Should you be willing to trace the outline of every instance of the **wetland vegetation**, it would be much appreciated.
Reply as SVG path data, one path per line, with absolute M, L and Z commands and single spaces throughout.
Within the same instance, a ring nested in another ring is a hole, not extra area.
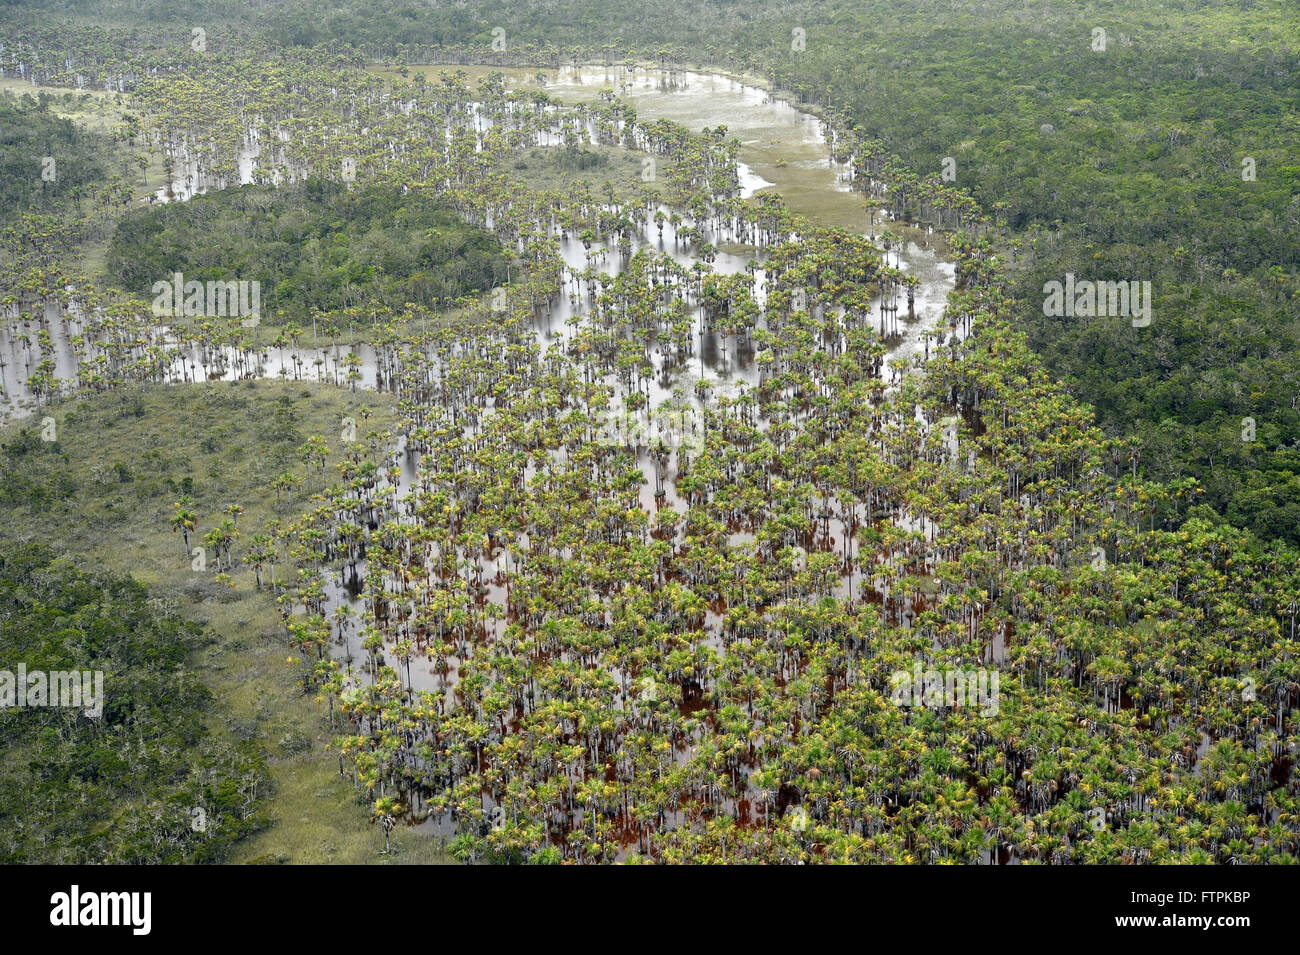
M 101 720 L 71 711 L 1 713 L 0 858 L 17 861 L 443 861 L 521 863 L 1284 863 L 1296 860 L 1300 581 L 1296 501 L 1296 257 L 1291 166 L 1296 29 L 1270 3 L 1252 4 L 1240 24 L 1161 0 L 1204 40 L 1198 76 L 1177 64 L 1190 40 L 1117 22 L 1109 72 L 1098 71 L 1088 4 L 1047 3 L 1037 19 L 1008 4 L 816 5 L 675 4 L 662 20 L 584 1 L 481 11 L 385 2 L 204 3 L 201 36 L 175 24 L 173 0 L 100 13 L 51 1 L 11 4 L 0 23 L 7 137 L 0 144 L 6 224 L 0 235 L 0 359 L 7 421 L 0 447 L 0 660 L 104 670 L 111 703 Z M 1154 282 L 1155 321 L 1043 315 L 1043 282 L 1067 272 Z M 179 271 L 189 280 L 261 282 L 260 315 L 157 315 L 151 287 Z M 1196 151 L 1231 160 L 1249 147 L 1261 188 L 1193 171 Z M 993 697 L 954 699 L 951 687 L 972 676 Z

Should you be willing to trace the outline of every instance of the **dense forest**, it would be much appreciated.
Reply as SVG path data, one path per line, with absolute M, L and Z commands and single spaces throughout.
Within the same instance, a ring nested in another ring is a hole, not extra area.
M 99 670 L 103 675 L 102 713 L 22 707 L 0 711 L 0 861 L 86 862 L 128 864 L 220 861 L 232 844 L 264 824 L 256 812 L 266 778 L 261 755 L 256 745 L 233 746 L 209 741 L 202 721 L 212 694 L 185 665 L 205 637 L 198 628 L 155 600 L 136 582 L 100 572 L 87 571 L 39 546 L 8 546 L 0 556 L 0 641 L 7 661 L 22 659 L 29 670 Z M 5 446 L 5 456 L 42 452 L 29 448 Z
M 0 100 L 0 217 L 8 220 L 20 211 L 46 211 L 57 205 L 59 200 L 74 200 L 97 189 L 106 174 L 91 135 L 78 128 L 72 121 L 52 115 L 47 108 L 48 96 L 42 95 L 37 99 L 27 96 L 24 105 Z M 46 159 L 56 155 L 70 157 L 61 164 Z
M 507 262 L 499 247 L 482 231 L 466 226 L 445 202 L 418 194 L 405 195 L 393 187 L 370 187 L 351 192 L 342 184 L 317 179 L 283 187 L 245 186 L 210 192 L 183 203 L 171 203 L 133 212 L 120 220 L 108 250 L 107 271 L 120 288 L 148 297 L 152 284 L 177 272 L 200 282 L 240 277 L 261 282 L 261 307 L 284 319 L 305 321 L 312 311 L 339 311 L 351 307 L 363 316 L 399 308 L 408 302 L 429 306 L 488 289 L 507 280 Z

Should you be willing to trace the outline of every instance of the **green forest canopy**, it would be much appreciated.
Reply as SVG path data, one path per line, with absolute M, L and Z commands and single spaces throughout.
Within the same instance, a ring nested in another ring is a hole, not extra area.
M 505 279 L 507 262 L 499 246 L 486 233 L 465 224 L 443 200 L 384 186 L 349 188 L 320 179 L 287 186 L 242 186 L 205 194 L 183 203 L 170 203 L 133 212 L 122 219 L 109 247 L 108 267 L 112 282 L 123 289 L 148 298 L 152 284 L 182 271 L 186 279 L 260 281 L 262 309 L 290 318 L 303 319 L 312 308 L 325 312 L 366 305 L 397 309 L 407 302 L 428 305 L 492 287 Z
M 127 578 L 83 569 L 41 547 L 9 545 L 0 554 L 0 668 L 15 672 L 21 660 L 28 671 L 103 671 L 104 711 L 97 719 L 74 710 L 51 707 L 0 709 L 0 862 L 136 864 L 219 861 L 233 842 L 265 825 L 256 810 L 267 783 L 264 759 L 256 743 L 228 743 L 209 738 L 202 719 L 212 696 L 199 677 L 185 672 L 185 663 L 205 638 L 200 627 L 153 607 L 143 586 Z M 26 452 L 12 444 L 3 450 L 7 457 Z
M 45 211 L 63 197 L 76 197 L 101 183 L 107 175 L 95 147 L 99 137 L 81 130 L 70 120 L 60 118 L 47 111 L 46 96 L 42 94 L 38 100 L 26 95 L 17 101 L 0 96 L 0 217 L 7 218 L 20 211 Z
M 1300 543 L 1300 150 L 1299 21 L 1289 0 L 1145 0 L 1141 3 L 999 0 L 972 2 L 841 0 L 806 2 L 678 0 L 648 6 L 640 0 L 484 1 L 467 6 L 390 0 L 296 0 L 251 6 L 232 0 L 148 0 L 132 8 L 45 0 L 12 5 L 32 14 L 26 36 L 44 36 L 53 13 L 80 19 L 99 55 L 76 69 L 108 69 L 130 63 L 143 45 L 183 59 L 193 23 L 206 22 L 209 47 L 273 56 L 276 49 L 317 47 L 356 58 L 390 62 L 461 61 L 553 65 L 562 57 L 718 65 L 764 73 L 774 84 L 828 108 L 861 136 L 878 139 L 920 176 L 937 175 L 946 157 L 956 160 L 955 183 L 1010 225 L 1003 253 L 1015 281 L 1018 320 L 1050 373 L 1095 408 L 1102 428 L 1140 442 L 1142 471 L 1162 481 L 1196 478 L 1215 513 L 1266 538 Z M 1099 280 L 1146 280 L 1154 283 L 1156 321 L 1144 331 L 1112 319 L 1057 319 L 1042 315 L 1043 284 L 1068 272 Z M 1256 440 L 1242 442 L 1243 417 L 1256 422 Z M 493 27 L 505 30 L 505 50 L 492 49 Z M 1254 160 L 1254 181 L 1243 178 L 1244 159 Z M 794 29 L 804 30 L 801 49 L 791 42 Z

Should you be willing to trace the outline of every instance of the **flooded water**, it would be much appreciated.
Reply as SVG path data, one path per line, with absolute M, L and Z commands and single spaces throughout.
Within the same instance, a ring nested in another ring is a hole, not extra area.
M 821 120 L 734 78 L 702 73 L 583 67 L 547 72 L 544 85 L 535 71 L 506 71 L 510 84 L 543 85 L 547 93 L 567 104 L 595 99 L 602 90 L 613 90 L 634 104 L 641 119 L 668 119 L 696 132 L 726 126 L 726 134 L 740 140 L 741 193 L 774 188 L 789 206 L 821 226 L 845 227 L 872 234 L 859 197 L 849 190 L 850 166 L 834 160 Z M 535 315 L 534 332 L 540 351 L 566 351 L 591 317 L 595 283 L 607 286 L 639 252 L 663 257 L 687 273 L 710 245 L 709 268 L 719 276 L 750 275 L 749 288 L 760 310 L 766 299 L 765 251 L 712 223 L 702 223 L 698 236 L 682 237 L 668 207 L 647 211 L 623 251 L 598 240 L 585 243 L 557 228 L 553 234 L 565 265 L 565 294 Z M 611 437 L 620 441 L 634 428 L 644 444 L 665 432 L 664 419 L 688 433 L 702 419 L 705 408 L 760 384 L 749 334 L 729 334 L 707 322 L 704 310 L 683 279 L 675 293 L 691 304 L 693 359 L 683 366 L 668 366 L 664 352 L 653 349 L 644 410 L 635 412 L 624 405 L 630 393 L 623 382 L 609 379 Z M 173 332 L 163 325 L 157 333 L 167 382 L 264 378 L 346 383 L 345 356 L 353 352 L 359 359 L 357 387 L 382 390 L 392 386 L 392 357 L 360 341 L 325 344 L 313 332 L 275 345 L 273 329 L 254 329 L 255 347 L 216 343 L 176 345 Z M 883 363 L 882 378 L 892 389 L 913 360 L 928 357 L 934 339 L 954 333 L 937 327 L 956 271 L 924 231 L 890 224 L 898 240 L 885 253 L 885 263 L 917 279 L 912 312 L 899 320 Z M 38 398 L 27 385 L 39 355 L 38 338 L 42 324 L 51 332 L 46 346 L 57 378 L 72 381 L 88 369 L 73 344 L 87 327 L 85 316 L 49 305 L 43 323 L 22 320 L 16 306 L 11 306 L 0 329 L 0 368 L 8 410 L 16 416 L 31 414 Z M 664 508 L 687 510 L 676 489 L 676 458 L 659 468 L 643 445 L 637 459 L 646 478 L 640 504 L 651 515 Z M 357 597 L 366 570 L 363 560 L 334 575 L 325 591 L 330 619 L 344 606 L 358 619 L 363 609 Z M 226 183 L 202 175 L 181 144 L 175 147 L 182 171 L 157 198 L 178 201 Z M 410 666 L 413 687 L 451 692 L 458 662 L 454 656 L 438 667 Z M 507 603 L 497 566 L 482 561 L 482 605 Z M 337 657 L 353 662 L 365 656 L 356 630 L 335 626 Z M 238 157 L 239 181 L 254 181 L 260 147 L 251 132 Z M 844 549 L 845 527 L 832 520 L 809 544 L 824 550 Z M 400 494 L 408 493 L 415 476 L 414 458 L 400 453 L 393 457 L 401 466 Z M 835 589 L 838 597 L 852 599 L 856 587 L 872 585 L 845 573 Z M 734 548 L 752 547 L 753 534 L 734 528 L 729 539 Z M 709 383 L 708 398 L 702 401 L 693 385 L 701 379 Z M 923 521 L 910 529 L 931 536 Z M 490 72 L 476 67 L 470 78 Z
M 668 119 L 696 133 L 725 127 L 726 135 L 741 143 L 742 182 L 754 190 L 771 188 L 780 193 L 789 206 L 819 224 L 865 232 L 868 223 L 861 195 L 851 192 L 852 167 L 834 160 L 820 119 L 757 87 L 723 75 L 685 71 L 634 70 L 623 67 L 571 67 L 558 71 L 544 84 L 546 92 L 566 102 L 594 96 L 599 89 L 609 88 L 636 108 L 639 117 L 651 120 Z
M 734 79 L 689 73 L 657 74 L 583 68 L 552 72 L 545 91 L 569 103 L 595 98 L 601 89 L 614 88 L 634 103 L 641 118 L 668 119 L 695 130 L 727 121 L 727 134 L 742 137 L 741 159 L 773 180 L 770 188 L 794 190 L 788 204 L 820 225 L 842 226 L 849 221 L 865 234 L 867 219 L 846 183 L 848 167 L 833 160 L 819 120 Z M 752 274 L 752 293 L 761 308 L 766 296 L 763 249 L 745 245 L 739 237 L 706 225 L 696 241 L 683 241 L 670 221 L 658 225 L 648 211 L 626 250 L 555 233 L 566 269 L 566 294 L 535 316 L 534 332 L 541 351 L 567 349 L 592 317 L 592 268 L 604 286 L 621 274 L 638 251 L 664 256 L 685 270 L 697 262 L 705 242 L 719 249 L 708 265 L 718 275 Z M 709 383 L 710 404 L 757 386 L 760 376 L 748 337 L 724 334 L 706 323 L 702 307 L 692 309 L 691 340 L 699 343 L 691 367 L 666 368 L 663 353 L 651 351 L 654 372 L 648 383 L 648 409 L 678 408 L 677 422 L 702 420 L 704 405 L 691 386 L 701 378 Z M 946 300 L 954 284 L 954 265 L 928 244 L 925 232 L 895 226 L 893 232 L 911 235 L 886 253 L 886 263 L 918 278 L 912 319 L 901 320 L 884 362 L 883 378 L 893 386 L 912 360 L 928 356 Z M 387 662 L 409 678 L 411 688 L 440 694 L 450 707 L 461 661 L 456 655 L 398 661 L 390 651 Z M 687 505 L 677 493 L 675 456 L 659 476 L 652 456 L 642 447 L 637 461 L 646 479 L 641 491 L 641 505 L 650 515 L 668 507 L 684 513 Z M 365 577 L 365 562 L 359 561 L 333 577 L 326 589 L 326 616 L 332 619 L 342 605 L 353 619 L 364 613 L 357 582 Z M 481 559 L 478 608 L 506 605 L 508 549 L 495 557 Z M 651 417 L 626 411 L 627 387 L 609 378 L 613 419 L 629 417 L 644 436 L 662 433 Z M 334 657 L 359 669 L 368 654 L 355 627 L 341 633 L 336 630 Z M 840 521 L 830 521 L 827 534 L 809 542 L 827 551 L 843 548 L 845 531 Z M 843 599 L 873 583 L 844 573 L 835 591 Z M 706 616 L 705 631 L 720 650 L 720 615 L 712 610 Z M 732 548 L 752 547 L 753 534 L 738 530 L 729 535 Z M 508 73 L 515 83 L 536 83 L 535 74 L 516 70 Z M 409 492 L 411 476 L 404 476 L 398 493 Z M 506 621 L 498 619 L 489 628 L 498 634 Z
M 834 161 L 821 120 L 762 90 L 732 77 L 689 71 L 632 70 L 626 67 L 571 67 L 558 70 L 505 70 L 508 86 L 541 88 L 565 104 L 594 100 L 602 90 L 613 90 L 633 104 L 642 119 L 667 119 L 694 131 L 726 126 L 726 135 L 738 139 L 742 196 L 766 189 L 778 191 L 789 207 L 818 225 L 839 227 L 874 236 L 886 225 L 901 239 L 886 255 L 886 262 L 919 279 L 914 301 L 915 319 L 904 324 L 886 359 L 886 381 L 891 383 L 913 357 L 927 357 L 955 274 L 954 264 L 942 254 L 942 244 L 931 232 L 886 222 L 871 226 L 859 195 L 850 191 L 851 166 Z M 171 349 L 165 378 L 177 382 L 263 377 L 339 382 L 338 361 L 352 349 L 362 359 L 360 387 L 376 388 L 385 380 L 374 350 L 363 343 L 324 346 L 316 336 L 284 348 L 269 347 L 274 331 L 253 331 L 256 349 L 219 344 Z M 21 418 L 36 411 L 38 397 L 27 384 L 41 359 L 38 338 L 42 323 L 22 320 L 17 304 L 0 310 L 0 362 L 0 413 Z M 648 215 L 632 247 L 660 252 L 686 267 L 699 260 L 698 249 L 705 241 L 719 248 L 711 269 L 720 274 L 737 275 L 761 255 L 732 236 L 707 230 L 696 243 L 680 242 L 671 222 L 658 229 Z M 47 304 L 44 324 L 51 332 L 47 350 L 56 380 L 75 381 L 85 362 L 73 343 L 89 326 L 74 308 L 60 315 L 56 306 Z M 206 190 L 235 184 L 226 177 L 205 173 L 183 138 L 168 145 L 175 161 L 171 183 L 158 191 L 157 201 L 183 200 Z M 705 367 L 724 378 L 753 376 L 745 343 L 729 342 L 709 331 L 698 348 Z M 560 245 L 567 266 L 579 272 L 591 264 L 604 273 L 618 274 L 624 257 L 600 244 L 594 245 L 591 254 L 571 238 Z M 264 134 L 250 128 L 235 163 L 239 183 L 282 180 L 278 166 L 264 171 L 258 164 Z M 562 301 L 548 316 L 543 335 L 564 337 L 576 307 Z M 491 69 L 465 68 L 471 82 L 487 75 Z M 763 293 L 761 270 L 753 294 L 761 305 Z M 278 128 L 264 135 L 281 142 L 288 136 Z M 159 328 L 159 344 L 168 345 L 168 329 Z
M 821 226 L 842 228 L 864 234 L 873 233 L 861 193 L 852 192 L 852 166 L 834 160 L 823 121 L 753 83 L 732 76 L 694 71 L 580 65 L 554 69 L 432 66 L 413 69 L 436 81 L 439 73 L 463 71 L 472 85 L 493 72 L 503 73 L 509 89 L 538 89 L 564 103 L 593 102 L 606 89 L 632 105 L 642 120 L 670 120 L 695 133 L 725 127 L 726 135 L 740 142 L 741 181 L 746 196 L 767 189 L 780 193 L 788 206 Z M 876 228 L 883 226 L 877 214 Z
M 668 119 L 696 132 L 725 126 L 725 135 L 739 139 L 739 191 L 743 198 L 771 189 L 816 226 L 833 226 L 872 236 L 887 226 L 896 238 L 885 244 L 884 264 L 918 280 L 912 301 L 887 322 L 878 294 L 871 304 L 869 326 L 890 327 L 880 378 L 891 391 L 914 361 L 928 356 L 935 340 L 958 332 L 938 326 L 956 269 L 932 234 L 895 223 L 871 225 L 860 195 L 850 190 L 852 167 L 835 160 L 821 120 L 736 79 L 708 74 L 582 67 L 550 72 L 540 81 L 536 71 L 507 71 L 512 84 L 540 86 L 563 103 L 590 101 L 609 88 L 633 104 L 641 120 Z M 689 360 L 681 361 L 668 343 L 651 339 L 646 351 L 650 370 L 632 387 L 629 379 L 605 378 L 614 419 L 627 419 L 647 437 L 662 433 L 668 419 L 677 439 L 689 439 L 708 408 L 763 384 L 751 331 L 724 328 L 709 319 L 690 271 L 700 261 L 716 276 L 739 277 L 761 312 L 767 296 L 766 249 L 715 220 L 695 220 L 690 230 L 671 221 L 673 209 L 642 209 L 622 248 L 551 227 L 564 267 L 562 293 L 534 314 L 532 332 L 542 363 L 550 353 L 576 356 L 584 332 L 603 321 L 597 296 L 630 269 L 651 268 L 689 314 Z M 164 328 L 158 339 L 166 381 L 191 381 L 264 377 L 345 383 L 344 357 L 353 351 L 360 360 L 358 388 L 393 389 L 393 351 L 363 344 L 322 345 L 303 335 L 295 342 L 268 343 L 277 333 L 270 329 L 254 330 L 256 346 L 223 343 L 177 346 Z M 462 553 L 455 573 L 468 576 L 471 631 L 420 642 L 413 653 L 388 642 L 378 654 L 411 689 L 430 691 L 448 711 L 456 707 L 459 670 L 481 640 L 492 643 L 509 621 L 510 594 L 510 542 L 472 556 Z M 363 642 L 365 559 L 356 555 L 327 577 L 319 610 L 331 624 L 331 654 L 361 683 L 373 658 Z M 40 322 L 23 322 L 14 308 L 0 333 L 5 395 L 14 414 L 31 413 L 36 398 L 27 383 L 38 362 Z M 638 442 L 637 462 L 645 478 L 638 500 L 652 518 L 667 508 L 684 514 L 688 507 L 677 491 L 677 455 L 656 461 L 644 441 Z M 56 312 L 43 323 L 53 330 L 44 345 L 59 378 L 75 379 L 87 371 L 75 345 L 85 325 L 74 311 L 61 316 Z M 226 182 L 206 177 L 181 145 L 177 150 L 181 173 L 158 199 L 182 199 Z M 841 599 L 883 602 L 892 597 L 860 569 L 843 571 L 828 592 Z M 852 556 L 848 528 L 828 515 L 800 543 L 809 549 Z M 787 806 L 781 795 L 768 807 L 749 790 L 741 799 L 721 801 L 720 808 L 747 824 Z M 702 610 L 703 646 L 721 652 L 725 608 L 719 600 Z M 398 467 L 397 497 L 409 497 L 419 477 L 415 457 L 399 445 L 389 457 Z M 251 137 L 238 156 L 239 181 L 259 181 L 262 145 Z M 751 528 L 739 524 L 726 528 L 732 552 L 752 556 L 757 545 Z M 697 689 L 681 702 L 682 713 L 707 723 L 714 718 Z M 925 606 L 924 594 L 894 596 L 904 626 Z M 449 813 L 429 813 L 421 828 L 449 835 L 456 827 Z M 482 437 L 494 409 L 486 406 L 464 430 L 466 438 Z M 674 759 L 683 764 L 693 757 L 695 739 L 686 734 L 675 741 Z M 602 663 L 614 686 L 627 685 L 627 674 Z M 933 536 L 925 521 L 910 528 L 927 540 Z M 1000 644 L 989 651 L 996 660 L 1006 653 Z M 905 526 L 906 514 L 883 518 Z M 399 585 L 385 580 L 384 588 L 395 594 Z M 412 821 L 421 818 L 414 797 Z

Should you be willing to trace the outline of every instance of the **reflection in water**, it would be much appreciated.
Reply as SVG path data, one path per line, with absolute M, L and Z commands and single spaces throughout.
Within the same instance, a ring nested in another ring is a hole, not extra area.
M 849 189 L 852 168 L 835 161 L 819 120 L 734 79 L 687 72 L 670 74 L 581 68 L 553 74 L 546 91 L 562 99 L 588 99 L 606 85 L 632 101 L 642 119 L 669 119 L 695 130 L 721 127 L 739 142 L 741 194 L 772 187 L 781 193 L 788 206 L 820 225 L 845 227 L 861 233 L 869 229 L 860 201 Z M 701 222 L 690 232 L 668 220 L 671 209 L 643 210 L 622 249 L 600 241 L 583 242 L 554 226 L 552 234 L 564 263 L 565 294 L 535 313 L 533 332 L 542 360 L 567 353 L 593 321 L 595 296 L 632 266 L 639 253 L 665 257 L 685 274 L 706 258 L 714 275 L 748 277 L 748 290 L 761 311 L 767 295 L 766 252 L 750 235 L 733 233 L 716 222 Z M 762 377 L 751 332 L 729 330 L 709 321 L 698 291 L 685 282 L 670 290 L 688 309 L 693 354 L 686 363 L 672 361 L 669 349 L 651 348 L 646 356 L 652 368 L 642 383 L 611 376 L 605 380 L 615 409 L 623 409 L 651 433 L 663 424 L 628 403 L 634 390 L 644 395 L 650 413 L 670 404 L 691 421 L 702 421 L 706 408 L 760 386 Z M 387 390 L 396 387 L 392 353 L 362 344 L 312 347 L 305 341 L 261 345 L 252 351 L 228 345 L 180 347 L 160 328 L 159 344 L 172 346 L 165 356 L 166 379 L 177 382 L 263 377 L 346 383 L 345 356 L 352 350 L 360 359 L 358 387 Z M 918 280 L 911 314 L 898 316 L 898 335 L 891 338 L 881 371 L 887 387 L 894 389 L 915 358 L 926 358 L 936 336 L 949 334 L 937 326 L 956 272 L 920 231 L 896 227 L 889 263 Z M 360 599 L 368 570 L 364 553 L 357 553 L 329 580 L 323 608 L 332 630 L 331 654 L 362 681 L 371 657 L 358 622 L 366 616 Z M 444 574 L 467 574 L 474 612 L 489 642 L 513 622 L 508 613 L 488 609 L 510 607 L 511 554 L 507 545 L 484 548 Z M 431 692 L 450 711 L 470 640 L 463 635 L 436 649 L 399 650 L 390 643 L 380 653 L 412 688 Z M 850 530 L 828 512 L 800 542 L 805 549 L 846 556 L 833 595 L 846 600 L 896 601 L 904 625 L 925 607 L 926 595 L 917 593 L 905 608 L 903 595 L 889 595 L 880 579 L 852 578 Z M 36 347 L 37 324 L 16 325 L 16 310 L 0 333 L 5 391 L 17 410 L 30 410 L 33 393 L 26 387 Z M 649 450 L 639 441 L 635 457 L 645 480 L 640 490 L 640 506 L 650 515 L 688 510 L 677 488 L 678 465 L 675 454 L 659 460 Z M 73 308 L 65 315 L 47 313 L 57 377 L 84 375 L 73 343 L 89 324 Z M 396 493 L 407 498 L 418 480 L 416 456 L 399 443 L 389 458 L 398 468 Z M 724 607 L 720 600 L 703 611 L 704 644 L 721 652 Z M 745 557 L 757 553 L 753 528 L 738 523 L 725 529 L 731 551 Z M 261 149 L 252 135 L 237 163 L 240 182 L 256 180 Z M 182 199 L 222 182 L 204 181 L 196 167 L 185 167 L 183 189 L 173 182 L 172 195 Z M 681 715 L 713 718 L 698 688 L 686 686 Z M 932 540 L 933 527 L 892 513 L 871 516 Z M 724 807 L 744 823 L 758 816 L 752 793 Z M 491 416 L 487 406 L 477 420 L 461 424 L 466 438 L 481 436 Z M 424 826 L 449 834 L 454 827 L 448 812 L 431 813 Z M 683 764 L 691 758 L 694 743 L 688 734 L 678 739 L 674 759 Z M 884 323 L 881 300 L 875 299 L 870 324 Z M 614 684 L 626 684 L 626 675 L 604 663 Z M 778 794 L 774 805 L 761 811 L 782 811 L 790 796 Z M 822 342 L 836 350 L 845 342 Z M 190 160 L 183 146 L 177 156 Z
M 544 362 L 548 354 L 564 354 L 592 322 L 594 291 L 608 288 L 640 252 L 665 256 L 686 271 L 699 260 L 706 243 L 718 250 L 709 265 L 717 275 L 752 275 L 751 291 L 760 307 L 766 300 L 765 250 L 710 223 L 698 238 L 685 241 L 670 223 L 660 228 L 648 211 L 624 252 L 596 240 L 585 244 L 557 230 L 553 233 L 565 264 L 567 294 L 534 315 L 534 333 Z M 670 403 L 700 417 L 705 407 L 692 385 L 699 378 L 707 382 L 711 404 L 758 387 L 761 377 L 751 334 L 729 334 L 709 324 L 696 296 L 678 290 L 691 305 L 690 338 L 697 354 L 687 367 L 665 365 L 667 352 L 651 348 L 647 356 L 653 369 L 645 385 L 650 409 Z M 892 264 L 918 279 L 913 318 L 902 318 L 881 371 L 892 391 L 914 359 L 928 357 L 947 295 L 954 285 L 954 267 L 925 245 L 920 232 L 906 232 L 903 244 L 895 247 Z M 907 626 L 926 607 L 923 594 L 909 600 L 889 593 L 882 578 L 854 577 L 847 529 L 841 520 L 826 514 L 802 543 L 807 549 L 847 555 L 833 594 L 840 600 L 896 601 L 900 624 Z M 383 661 L 401 674 L 412 689 L 430 692 L 449 713 L 458 705 L 457 688 L 463 663 L 460 642 L 445 649 L 402 656 L 392 643 L 383 649 Z M 463 643 L 491 645 L 507 625 L 520 623 L 511 610 L 488 615 L 487 607 L 510 608 L 511 555 L 508 543 L 494 553 L 472 558 L 475 587 L 471 588 L 472 601 L 482 623 L 482 636 Z M 637 463 L 646 480 L 640 489 L 639 504 L 651 516 L 670 510 L 684 515 L 688 505 L 678 492 L 675 455 L 660 463 L 643 443 L 637 447 Z M 344 578 L 362 579 L 366 563 L 360 560 L 327 588 L 326 616 L 332 618 L 343 605 L 357 618 L 364 610 L 353 587 L 344 587 Z M 793 796 L 780 792 L 774 804 L 762 807 L 751 788 L 746 797 L 724 800 L 721 808 L 744 825 L 759 824 L 760 813 L 783 812 Z M 355 627 L 335 634 L 332 653 L 362 680 L 369 653 Z M 408 792 L 413 816 L 422 831 L 453 835 L 457 824 L 450 811 L 421 808 L 420 795 Z M 725 606 L 719 601 L 707 606 L 702 619 L 703 645 L 722 654 Z M 755 534 L 737 525 L 727 529 L 729 551 L 743 559 L 756 559 Z M 680 714 L 710 721 L 713 717 L 702 694 L 685 687 Z M 880 514 L 877 523 L 891 522 L 933 540 L 933 523 L 910 520 L 905 515 Z M 679 766 L 692 760 L 696 742 L 688 735 L 676 741 L 673 758 Z M 625 383 L 612 377 L 605 379 L 615 407 L 623 407 L 629 393 Z M 794 127 L 827 157 L 825 142 L 818 140 L 805 117 Z M 627 675 L 606 660 L 598 664 L 617 686 L 627 686 Z M 995 662 L 1005 658 L 1004 634 L 989 648 Z M 626 852 L 637 843 L 637 832 L 631 828 L 619 835 Z M 399 493 L 409 493 L 413 475 L 404 471 Z M 833 173 L 822 177 L 824 187 L 839 192 Z M 837 218 L 844 216 L 845 197 L 831 204 Z M 482 793 L 485 808 L 496 805 L 490 793 Z M 799 175 L 819 169 L 812 161 Z M 467 439 L 483 432 L 470 427 Z M 564 820 L 553 821 L 557 832 Z

